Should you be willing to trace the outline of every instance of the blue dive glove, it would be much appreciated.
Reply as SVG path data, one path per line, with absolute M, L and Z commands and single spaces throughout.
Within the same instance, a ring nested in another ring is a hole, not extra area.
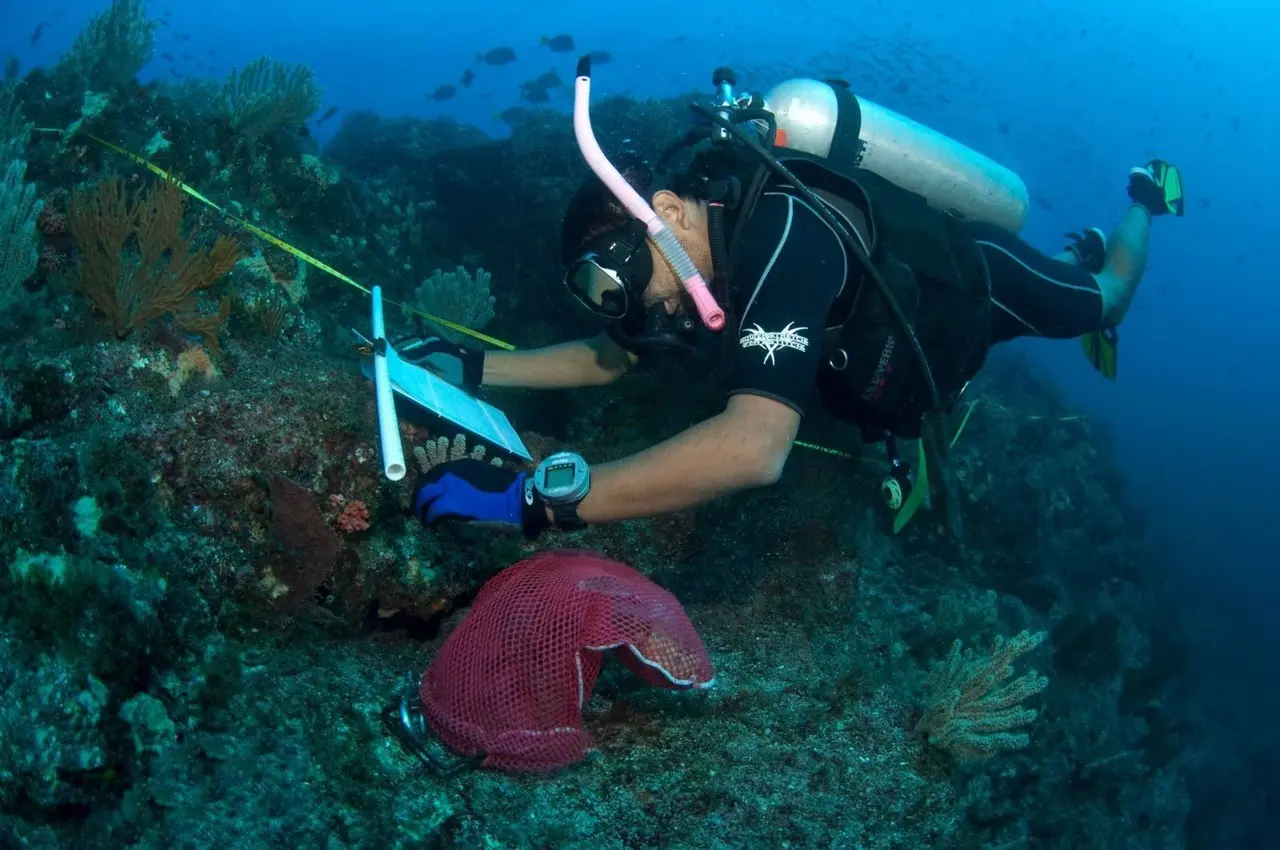
M 472 459 L 463 459 L 438 465 L 429 470 L 419 483 L 413 506 L 414 513 L 428 528 L 449 520 L 486 524 L 521 531 L 531 540 L 550 526 L 544 501 L 532 486 L 525 487 L 529 475 L 522 471 L 514 471 Z

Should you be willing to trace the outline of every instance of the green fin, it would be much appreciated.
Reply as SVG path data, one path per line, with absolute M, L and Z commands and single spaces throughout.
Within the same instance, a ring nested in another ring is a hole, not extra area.
M 1118 364 L 1118 331 L 1113 327 L 1091 332 L 1080 338 L 1086 356 L 1097 371 L 1110 380 L 1116 380 Z
M 977 399 L 969 404 L 964 414 L 960 423 L 948 444 L 948 449 L 953 448 L 960 438 L 974 410 L 982 399 Z
M 963 527 L 954 496 L 957 484 L 949 473 L 948 454 L 963 432 L 978 401 L 970 404 L 950 441 L 945 439 L 945 414 L 925 417 L 921 437 L 917 442 L 917 476 L 910 494 L 894 518 L 893 533 L 899 534 L 911 521 L 928 498 L 931 503 L 931 510 L 938 515 L 939 529 L 963 544 Z
M 945 412 L 925 413 L 922 420 L 922 442 L 925 449 L 924 456 L 930 467 L 928 474 L 931 509 L 939 533 L 963 546 L 964 530 L 958 502 L 959 486 L 949 460 L 950 443 L 946 437 L 948 416 Z
M 1177 167 L 1165 163 L 1162 185 L 1164 190 L 1164 199 L 1169 212 L 1176 217 L 1183 217 L 1185 208 L 1180 171 Z
M 923 503 L 929 490 L 928 471 L 923 438 L 918 441 L 917 475 L 910 494 L 894 518 L 893 533 L 898 534 L 914 517 Z

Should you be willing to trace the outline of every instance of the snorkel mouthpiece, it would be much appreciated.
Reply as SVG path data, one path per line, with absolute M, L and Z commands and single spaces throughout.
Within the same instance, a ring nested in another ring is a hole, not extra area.
M 589 167 L 632 216 L 644 225 L 647 233 L 663 256 L 675 271 L 693 302 L 703 323 L 713 331 L 721 330 L 725 324 L 725 315 L 710 291 L 708 285 L 674 235 L 657 214 L 610 162 L 598 144 L 591 126 L 589 110 L 591 61 L 589 56 L 583 56 L 578 61 L 575 85 L 574 118 L 574 131 L 581 152 Z

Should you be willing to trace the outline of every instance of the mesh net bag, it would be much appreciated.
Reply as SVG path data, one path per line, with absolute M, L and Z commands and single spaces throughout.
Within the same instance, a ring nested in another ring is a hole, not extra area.
M 420 697 L 432 732 L 457 753 L 469 756 L 486 755 L 481 765 L 514 771 L 550 771 L 581 761 L 594 745 L 583 725 L 582 708 L 589 699 L 606 652 L 610 652 L 651 685 L 677 689 L 710 687 L 714 677 L 711 661 L 693 625 L 674 596 L 628 566 L 588 552 L 562 550 L 539 553 L 504 570 L 483 587 L 463 622 L 451 633 L 423 676 Z

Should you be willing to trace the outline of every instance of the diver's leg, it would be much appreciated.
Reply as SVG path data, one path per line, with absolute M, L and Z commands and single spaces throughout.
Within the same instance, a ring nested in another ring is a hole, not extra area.
M 1152 217 L 1167 215 L 1181 217 L 1184 213 L 1184 198 L 1181 175 L 1178 168 L 1162 160 L 1154 159 L 1141 168 L 1130 169 L 1128 193 L 1133 203 L 1109 238 L 1102 272 L 1096 275 L 1103 297 L 1103 317 L 1105 326 L 1114 327 L 1122 321 L 1130 306 L 1146 266 Z
M 1102 322 L 1103 303 L 1099 285 L 1095 277 L 1077 263 L 1077 256 L 1070 259 L 1047 256 L 1016 236 L 989 225 L 974 223 L 970 229 L 986 261 L 991 281 L 992 319 L 991 343 L 1027 336 L 1065 339 L 1079 336 L 1098 329 Z
M 1107 240 L 1107 250 L 1102 271 L 1095 276 L 1102 295 L 1103 326 L 1113 327 L 1120 324 L 1129 309 L 1146 266 L 1151 225 L 1151 215 L 1142 205 L 1134 203 L 1126 212 Z

